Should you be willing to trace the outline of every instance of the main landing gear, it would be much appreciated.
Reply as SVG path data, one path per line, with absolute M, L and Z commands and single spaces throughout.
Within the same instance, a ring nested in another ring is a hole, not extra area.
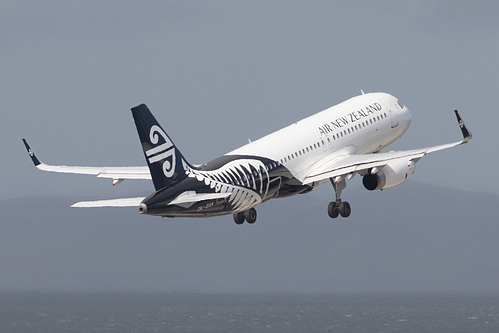
M 243 224 L 245 220 L 250 224 L 252 224 L 256 221 L 257 217 L 257 213 L 255 209 L 256 208 L 250 208 L 250 209 L 246 211 L 233 214 L 233 216 L 235 223 L 239 225 Z
M 340 176 L 335 178 L 336 179 L 331 178 L 330 180 L 332 184 L 335 191 L 336 197 L 336 201 L 329 203 L 328 208 L 328 215 L 332 218 L 336 218 L 340 215 L 345 218 L 350 216 L 351 210 L 350 204 L 347 202 L 342 202 L 340 197 L 342 191 L 346 186 L 346 182 L 345 178 Z
M 340 214 L 343 217 L 347 217 L 350 215 L 351 211 L 350 204 L 347 202 L 330 202 L 328 206 L 328 213 L 329 217 L 333 218 L 337 218 Z

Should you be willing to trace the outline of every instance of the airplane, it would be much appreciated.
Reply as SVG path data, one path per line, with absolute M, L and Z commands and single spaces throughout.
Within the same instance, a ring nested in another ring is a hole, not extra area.
M 111 178 L 114 186 L 127 179 L 152 179 L 156 191 L 145 197 L 78 202 L 71 207 L 138 207 L 140 214 L 167 217 L 208 217 L 232 214 L 235 224 L 254 223 L 257 218 L 256 206 L 271 199 L 287 197 L 310 192 L 323 183 L 330 182 L 335 192 L 335 200 L 330 202 L 327 211 L 330 218 L 351 216 L 351 208 L 349 202 L 340 200 L 347 181 L 357 174 L 361 176 L 364 187 L 368 190 L 383 190 L 401 184 L 413 175 L 416 163 L 426 154 L 467 143 L 473 137 L 456 109 L 455 113 L 463 138 L 459 141 L 425 148 L 401 151 L 380 152 L 402 136 L 410 126 L 411 114 L 408 108 L 397 98 L 387 93 L 365 93 L 361 94 L 238 148 L 205 164 L 197 165 L 189 163 L 158 122 L 144 103 L 131 109 L 148 167 L 87 167 L 44 164 L 39 160 L 25 139 L 24 144 L 35 166 L 40 170 L 54 172 L 95 175 L 101 178 Z

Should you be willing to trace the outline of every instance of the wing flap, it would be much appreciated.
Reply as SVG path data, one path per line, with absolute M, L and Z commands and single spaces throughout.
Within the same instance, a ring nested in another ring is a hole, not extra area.
M 308 184 L 325 180 L 339 176 L 362 171 L 376 167 L 380 167 L 390 162 L 398 159 L 405 158 L 408 160 L 416 161 L 423 157 L 426 153 L 420 150 L 415 150 L 411 151 L 405 151 L 371 154 L 353 155 L 345 156 L 341 161 L 334 163 L 328 163 L 311 171 L 309 175 L 304 180 L 304 184 Z
M 143 171 L 139 170 L 135 172 L 128 169 L 124 170 L 113 170 L 112 172 L 108 171 L 102 172 L 97 175 L 98 178 L 124 179 L 145 179 L 149 180 L 152 179 L 149 171 L 146 167 Z
M 174 204 L 175 205 L 191 205 L 200 201 L 208 200 L 223 199 L 228 197 L 233 193 L 197 193 L 194 191 L 186 191 L 181 194 L 169 203 L 170 205 Z

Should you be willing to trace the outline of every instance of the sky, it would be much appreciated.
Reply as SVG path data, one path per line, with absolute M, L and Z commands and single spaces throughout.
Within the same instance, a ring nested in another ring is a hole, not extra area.
M 366 92 L 384 91 L 397 96 L 412 111 L 412 124 L 406 134 L 389 148 L 394 150 L 417 148 L 455 141 L 461 137 L 452 110 L 458 109 L 475 137 L 470 144 L 429 156 L 418 164 L 414 178 L 422 182 L 468 190 L 498 193 L 497 184 L 488 167 L 498 163 L 498 153 L 491 149 L 499 116 L 493 98 L 497 88 L 499 45 L 496 41 L 499 25 L 495 17 L 499 4 L 492 1 L 473 3 L 465 1 L 372 2 L 368 1 L 153 1 L 138 3 L 134 1 L 44 1 L 3 1 L 0 5 L 0 40 L 2 108 L 1 136 L 2 168 L 0 179 L 0 199 L 30 195 L 90 195 L 101 193 L 103 198 L 120 197 L 122 193 L 152 190 L 152 185 L 142 181 L 127 181 L 115 189 L 105 180 L 82 176 L 45 174 L 33 169 L 20 138 L 26 137 L 43 162 L 55 164 L 105 166 L 145 165 L 130 111 L 131 107 L 145 102 L 189 161 L 193 163 L 206 162 L 244 144 L 358 94 L 362 88 Z
M 45 173 L 34 169 L 20 138 L 26 138 L 41 160 L 50 164 L 105 166 L 134 166 L 146 165 L 129 108 L 145 102 L 185 157 L 193 164 L 206 162 L 247 143 L 356 95 L 365 92 L 387 92 L 399 98 L 412 112 L 412 124 L 408 131 L 386 150 L 412 149 L 456 141 L 462 138 L 452 110 L 458 109 L 474 136 L 471 142 L 463 146 L 431 154 L 419 162 L 411 181 L 453 189 L 459 193 L 490 193 L 494 199 L 499 194 L 498 183 L 488 167 L 499 163 L 495 136 L 499 117 L 494 100 L 498 86 L 499 24 L 495 16 L 499 9 L 499 3 L 494 1 L 232 1 L 34 1 L 7 1 L 0 2 L 0 89 L 2 97 L 0 199 L 7 203 L 12 199 L 66 197 L 74 201 L 107 199 L 149 194 L 153 189 L 152 182 L 128 180 L 113 188 L 111 180 L 88 176 Z M 345 200 L 362 192 L 360 177 L 354 177 L 342 195 Z M 311 198 L 319 199 L 334 193 L 325 183 Z M 37 204 L 38 215 L 43 222 L 51 215 Z M 350 201 L 354 212 L 362 209 L 362 204 Z M 191 233 L 196 231 L 196 222 L 189 222 Z M 145 217 L 136 214 L 132 218 L 142 222 Z M 213 221 L 227 221 L 232 217 L 220 217 Z M 379 197 L 378 205 L 384 204 L 380 192 Z

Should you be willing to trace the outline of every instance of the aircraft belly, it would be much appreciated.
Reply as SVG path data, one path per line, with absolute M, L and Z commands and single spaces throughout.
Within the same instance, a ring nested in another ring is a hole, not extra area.
M 228 201 L 229 200 L 225 199 L 221 201 L 213 200 L 204 200 L 196 203 L 188 208 L 172 205 L 168 207 L 166 216 L 177 217 L 204 217 L 222 215 L 227 214 Z
M 196 169 L 186 166 L 185 171 L 187 178 L 173 186 L 164 188 L 158 191 L 144 200 L 142 214 L 169 217 L 205 217 L 229 214 L 245 211 L 265 201 L 279 196 L 281 187 L 289 182 L 292 177 L 290 172 L 283 165 L 278 162 L 255 156 L 225 156 Z M 288 196 L 303 191 L 303 188 L 294 193 L 287 188 L 284 195 Z M 299 181 L 296 185 L 302 185 Z

